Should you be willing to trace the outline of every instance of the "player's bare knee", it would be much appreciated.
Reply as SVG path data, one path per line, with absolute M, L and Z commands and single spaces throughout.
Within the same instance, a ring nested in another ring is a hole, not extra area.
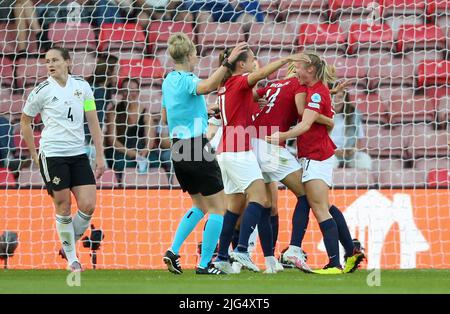
M 95 209 L 95 200 L 83 200 L 77 204 L 80 211 L 88 215 L 92 215 L 94 213 Z

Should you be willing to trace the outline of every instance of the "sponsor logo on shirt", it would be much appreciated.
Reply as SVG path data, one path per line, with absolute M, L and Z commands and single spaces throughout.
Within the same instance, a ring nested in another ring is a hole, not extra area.
M 57 102 L 59 100 L 55 95 L 52 100 L 52 102 Z

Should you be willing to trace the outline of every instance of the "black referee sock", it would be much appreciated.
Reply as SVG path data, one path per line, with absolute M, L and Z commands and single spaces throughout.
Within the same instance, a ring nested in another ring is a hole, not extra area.
M 273 256 L 273 238 L 270 217 L 271 209 L 270 207 L 268 208 L 264 208 L 260 218 L 260 220 L 258 224 L 258 232 L 261 244 L 262 249 L 265 257 L 272 256 Z
M 346 256 L 351 256 L 353 255 L 354 247 L 353 241 L 348 227 L 345 218 L 342 213 L 336 206 L 332 205 L 329 210 L 329 211 L 336 223 L 338 229 L 339 239 L 340 242 L 343 246 L 345 250 L 346 254 Z
M 240 229 L 239 243 L 237 249 L 240 252 L 247 252 L 248 244 L 250 235 L 254 231 L 256 226 L 260 220 L 262 214 L 265 209 L 261 204 L 254 202 L 249 202 L 248 206 L 247 206 L 242 217 L 242 221 Z
M 340 267 L 339 253 L 339 249 L 338 234 L 337 226 L 333 218 L 331 218 L 326 220 L 319 223 L 320 228 L 323 235 L 323 239 L 325 246 L 329 259 L 329 264 L 327 264 L 331 267 Z

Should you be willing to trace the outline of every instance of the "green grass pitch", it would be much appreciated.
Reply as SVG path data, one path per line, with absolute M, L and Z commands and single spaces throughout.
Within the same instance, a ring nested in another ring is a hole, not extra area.
M 59 270 L 0 270 L 0 293 L 126 293 L 190 294 L 264 294 L 345 293 L 367 293 L 371 294 L 384 293 L 450 293 L 450 270 L 382 270 L 380 286 L 367 286 L 368 271 L 360 270 L 352 274 L 323 276 L 325 275 L 305 274 L 292 269 L 273 275 L 258 273 L 242 272 L 242 274 L 216 277 L 195 275 L 193 270 L 185 270 L 184 275 L 174 275 L 166 271 L 158 270 L 87 270 L 81 274 L 81 287 L 69 287 L 66 282 L 67 271 Z

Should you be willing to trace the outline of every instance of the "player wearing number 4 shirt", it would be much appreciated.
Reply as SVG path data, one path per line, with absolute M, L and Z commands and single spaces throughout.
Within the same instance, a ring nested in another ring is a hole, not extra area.
M 89 85 L 84 79 L 69 75 L 70 55 L 66 49 L 60 48 L 51 48 L 46 54 L 46 62 L 49 75 L 48 79 L 36 87 L 29 96 L 24 107 L 21 122 L 22 135 L 27 145 L 34 162 L 39 165 L 40 171 L 49 193 L 52 197 L 56 212 L 56 227 L 62 246 L 60 253 L 68 262 L 68 268 L 75 273 L 83 270 L 77 257 L 75 243 L 84 233 L 90 224 L 91 218 L 95 208 L 96 196 L 96 180 L 103 174 L 105 167 L 103 153 L 102 136 L 96 112 L 96 108 L 92 91 Z M 83 126 L 85 116 L 92 136 L 96 151 L 96 178 L 94 176 L 84 145 L 85 135 Z M 38 156 L 34 143 L 31 125 L 33 118 L 40 113 L 44 127 L 41 137 Z M 76 200 L 79 211 L 71 218 L 71 191 Z

